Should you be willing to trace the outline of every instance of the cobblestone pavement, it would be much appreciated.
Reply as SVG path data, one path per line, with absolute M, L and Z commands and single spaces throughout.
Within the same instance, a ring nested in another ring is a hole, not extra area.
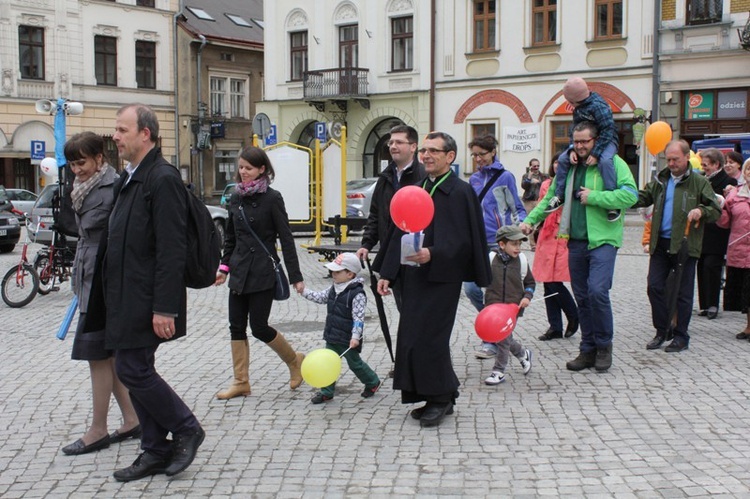
M 135 440 L 115 445 L 100 452 L 74 457 L 63 456 L 60 448 L 82 436 L 91 418 L 90 388 L 87 364 L 69 360 L 72 338 L 59 342 L 54 336 L 72 296 L 69 285 L 18 310 L 0 304 L 0 497 L 278 497 L 353 497 L 420 496 L 521 497 L 550 496 L 583 497 L 748 497 L 750 493 L 750 447 L 747 418 L 750 372 L 750 343 L 733 338 L 744 327 L 744 315 L 722 312 L 716 321 L 693 316 L 690 350 L 676 354 L 645 350 L 645 344 L 653 335 L 644 283 L 649 259 L 640 251 L 638 223 L 630 223 L 618 259 L 613 292 L 616 332 L 613 367 L 606 373 L 566 371 L 565 362 L 575 357 L 580 336 L 548 342 L 535 339 L 547 328 L 543 303 L 534 302 L 518 325 L 517 335 L 534 353 L 533 369 L 527 377 L 513 361 L 506 383 L 492 388 L 483 384 L 493 361 L 473 358 L 478 342 L 472 326 L 475 313 L 466 298 L 462 298 L 452 346 L 456 370 L 463 384 L 455 412 L 437 428 L 420 428 L 389 382 L 372 399 L 362 399 L 358 380 L 344 367 L 334 401 L 313 407 L 309 401 L 315 390 L 305 385 L 295 392 L 288 390 L 288 371 L 270 349 L 251 339 L 251 396 L 223 402 L 214 395 L 230 381 L 231 370 L 225 287 L 189 292 L 189 332 L 187 338 L 159 348 L 157 367 L 199 417 L 208 435 L 190 469 L 171 479 L 163 475 L 125 484 L 114 481 L 112 471 L 130 464 L 140 451 Z M 323 346 L 322 329 L 326 309 L 295 296 L 274 306 L 271 323 L 298 349 L 307 352 Z M 374 301 L 369 299 L 364 357 L 383 378 L 392 366 L 378 324 Z M 299 250 L 307 285 L 317 290 L 330 284 L 317 256 Z M 20 257 L 20 245 L 12 254 L 0 256 L 2 274 Z M 392 330 L 396 330 L 396 315 L 392 298 L 386 299 Z M 110 432 L 120 424 L 115 402 L 110 411 Z

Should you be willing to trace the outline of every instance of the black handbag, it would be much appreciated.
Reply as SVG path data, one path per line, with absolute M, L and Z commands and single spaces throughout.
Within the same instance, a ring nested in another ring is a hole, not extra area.
M 279 301 L 283 301 L 290 298 L 290 285 L 281 263 L 276 261 L 268 250 L 264 243 L 259 238 L 248 222 L 244 212 L 243 206 L 240 204 L 239 209 L 242 219 L 249 230 L 267 254 L 274 268 L 275 276 L 274 300 Z

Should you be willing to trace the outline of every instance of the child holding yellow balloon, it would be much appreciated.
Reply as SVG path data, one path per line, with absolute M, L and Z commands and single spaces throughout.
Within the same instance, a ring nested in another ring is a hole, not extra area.
M 382 384 L 378 376 L 360 356 L 367 299 L 362 280 L 356 276 L 362 269 L 362 264 L 354 253 L 341 253 L 331 262 L 325 265 L 332 273 L 333 285 L 322 291 L 314 291 L 305 288 L 299 292 L 304 298 L 319 304 L 327 304 L 328 310 L 323 336 L 326 342 L 326 348 L 345 358 L 350 369 L 365 386 L 361 396 L 365 398 L 373 397 Z M 335 392 L 335 381 L 329 385 L 324 387 L 310 400 L 314 404 L 320 404 L 332 400 Z M 303 365 L 303 378 L 306 373 Z

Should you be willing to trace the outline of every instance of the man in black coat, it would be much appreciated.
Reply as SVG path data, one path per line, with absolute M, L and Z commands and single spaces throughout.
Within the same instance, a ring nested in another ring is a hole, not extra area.
M 402 187 L 419 183 L 425 178 L 425 167 L 416 158 L 417 143 L 419 139 L 417 132 L 413 127 L 406 125 L 397 125 L 390 130 L 390 137 L 388 145 L 392 160 L 379 176 L 373 193 L 368 217 L 361 243 L 361 248 L 355 253 L 360 260 L 364 260 L 379 241 L 382 245 L 390 236 L 395 226 L 390 215 L 390 202 L 397 190 Z M 400 313 L 402 303 L 400 287 L 397 283 L 392 289 L 397 307 Z M 377 271 L 381 266 L 383 257 L 379 255 L 373 264 L 373 269 Z
M 705 224 L 701 255 L 697 263 L 697 274 L 700 316 L 706 316 L 710 319 L 715 319 L 718 315 L 718 310 L 721 285 L 722 270 L 727 252 L 730 230 L 719 227 L 714 222 Z M 729 176 L 724 170 L 724 156 L 718 149 L 710 148 L 700 152 L 703 170 L 714 192 L 722 197 L 726 187 L 730 185 L 737 186 L 737 180 Z
M 431 195 L 434 205 L 434 218 L 424 232 L 424 239 L 420 249 L 406 260 L 419 266 L 401 265 L 401 241 L 404 233 L 396 228 L 384 248 L 381 241 L 381 252 L 385 252 L 378 289 L 381 295 L 390 293 L 390 284 L 400 279 L 402 288 L 403 308 L 399 323 L 394 375 L 394 389 L 402 390 L 402 403 L 426 402 L 425 406 L 411 411 L 412 417 L 420 420 L 421 426 L 437 426 L 447 414 L 452 414 L 460 383 L 452 365 L 450 342 L 463 282 L 472 281 L 483 287 L 489 284 L 491 277 L 486 238 L 481 208 L 477 197 L 470 185 L 457 177 L 450 168 L 457 151 L 456 141 L 449 135 L 441 132 L 430 132 L 424 141 L 420 150 L 427 175 L 421 185 Z
M 172 476 L 185 470 L 193 460 L 205 434 L 195 416 L 180 398 L 155 370 L 155 353 L 160 343 L 186 335 L 186 291 L 184 273 L 187 251 L 186 229 L 187 223 L 187 193 L 178 171 L 164 159 L 156 146 L 159 124 L 155 112 L 146 105 L 134 104 L 122 107 L 117 113 L 114 139 L 121 157 L 130 162 L 126 167 L 127 174 L 121 177 L 118 196 L 110 218 L 108 239 L 104 265 L 104 284 L 107 311 L 106 324 L 106 347 L 116 351 L 115 367 L 118 377 L 128 389 L 142 428 L 141 453 L 131 466 L 114 472 L 117 481 L 129 481 L 160 473 Z M 173 443 L 166 439 L 171 431 Z

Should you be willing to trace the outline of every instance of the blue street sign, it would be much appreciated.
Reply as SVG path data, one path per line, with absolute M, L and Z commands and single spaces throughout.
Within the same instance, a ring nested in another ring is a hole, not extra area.
M 32 140 L 30 148 L 31 150 L 31 160 L 41 160 L 45 158 L 46 154 L 46 149 L 44 141 L 36 141 Z
M 265 145 L 269 146 L 270 145 L 275 145 L 277 142 L 277 134 L 276 136 L 277 129 L 275 124 L 271 125 L 271 126 L 265 139 Z
M 326 140 L 326 123 L 324 122 L 316 122 L 315 125 L 315 138 L 323 142 Z

